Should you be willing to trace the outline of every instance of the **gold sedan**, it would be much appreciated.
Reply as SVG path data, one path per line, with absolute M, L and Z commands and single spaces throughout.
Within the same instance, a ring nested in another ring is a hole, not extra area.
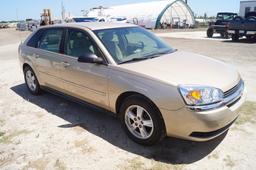
M 132 140 L 142 145 L 152 145 L 160 141 L 166 136 L 172 136 L 189 140 L 204 141 L 214 138 L 227 131 L 238 116 L 239 110 L 245 100 L 245 90 L 244 83 L 236 69 L 224 63 L 196 54 L 179 51 L 172 48 L 152 33 L 140 27 L 131 24 L 97 23 L 80 23 L 78 24 L 64 24 L 40 28 L 31 35 L 19 48 L 19 57 L 28 89 L 34 95 L 39 95 L 42 89 L 58 92 L 95 105 L 115 113 L 119 116 L 124 129 Z

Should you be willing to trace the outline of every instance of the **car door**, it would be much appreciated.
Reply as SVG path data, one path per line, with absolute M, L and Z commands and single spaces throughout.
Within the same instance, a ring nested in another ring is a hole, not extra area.
M 64 29 L 62 28 L 49 28 L 45 29 L 36 45 L 36 50 L 35 54 L 33 54 L 35 58 L 35 64 L 40 77 L 43 81 L 43 84 L 47 86 L 58 90 L 63 89 L 63 82 L 60 75 L 60 71 L 63 67 L 62 59 L 61 50 L 61 46 L 64 36 Z
M 107 65 L 102 65 L 91 63 L 84 63 L 78 62 L 78 57 L 79 57 L 87 53 L 92 53 L 100 57 L 104 57 L 95 43 L 90 37 L 86 31 L 78 29 L 67 29 L 65 42 L 64 47 L 65 55 L 62 56 L 63 61 L 62 62 L 67 64 L 65 65 L 61 72 L 61 76 L 63 79 L 66 92 L 71 95 L 76 97 L 87 101 L 105 108 L 109 107 L 108 106 L 108 97 L 107 93 L 108 83 L 108 76 L 109 70 Z

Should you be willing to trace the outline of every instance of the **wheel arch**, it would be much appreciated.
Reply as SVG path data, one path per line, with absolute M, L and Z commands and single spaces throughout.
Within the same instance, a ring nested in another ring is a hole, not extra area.
M 42 85 L 42 81 L 41 78 L 38 73 L 36 69 L 37 68 L 34 68 L 33 64 L 29 62 L 24 62 L 22 65 L 22 70 L 24 73 L 24 69 L 27 67 L 31 68 L 35 74 L 40 85 Z
M 29 68 L 34 69 L 29 65 L 31 64 L 25 63 L 24 63 L 22 67 L 23 70 L 23 72 L 26 67 L 31 67 Z

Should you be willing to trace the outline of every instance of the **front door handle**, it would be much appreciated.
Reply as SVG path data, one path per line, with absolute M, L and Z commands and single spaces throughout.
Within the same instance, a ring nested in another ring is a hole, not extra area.
M 67 62 L 62 62 L 60 63 L 64 66 L 62 67 L 66 67 L 65 68 L 70 66 L 71 65 Z

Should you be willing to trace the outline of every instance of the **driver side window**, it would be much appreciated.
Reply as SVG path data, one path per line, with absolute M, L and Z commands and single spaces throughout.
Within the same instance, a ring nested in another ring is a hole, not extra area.
M 96 46 L 95 46 L 93 42 L 87 34 L 82 31 L 73 29 L 71 29 L 68 31 L 68 35 L 65 47 L 65 54 L 71 56 L 76 57 L 80 57 L 86 54 L 91 53 L 95 54 L 95 55 L 99 56 L 99 53 Z

